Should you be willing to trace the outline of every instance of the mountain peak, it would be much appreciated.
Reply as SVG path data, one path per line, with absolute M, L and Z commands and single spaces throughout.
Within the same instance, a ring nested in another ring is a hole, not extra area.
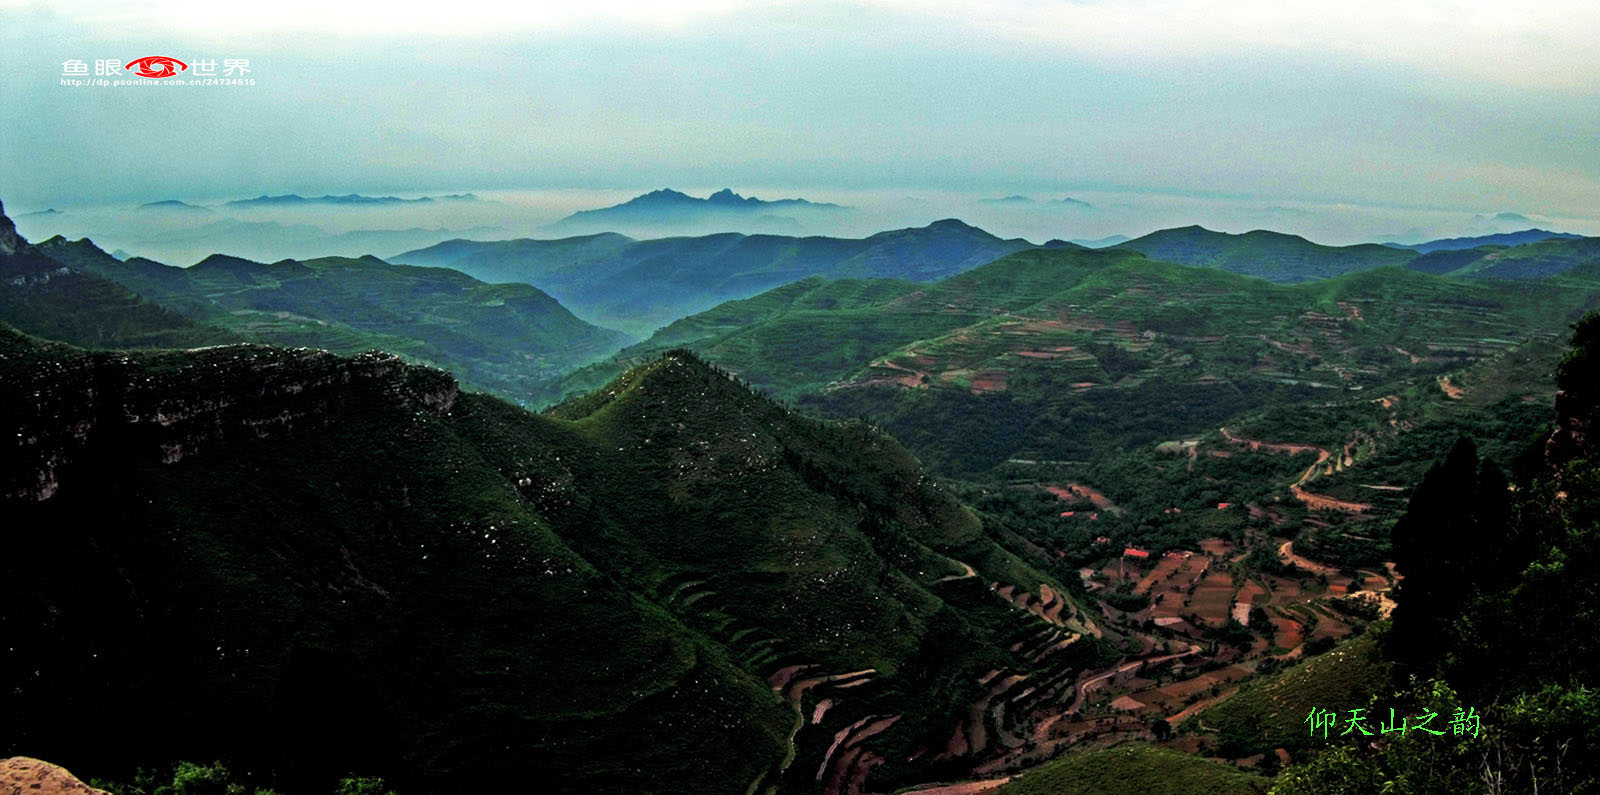
M 706 200 L 707 202 L 721 204 L 743 204 L 752 200 L 741 196 L 728 188 L 724 188 L 710 195 Z
M 985 198 L 979 199 L 979 203 L 990 204 L 1010 204 L 1014 205 L 1031 204 L 1035 203 L 1034 199 L 1024 195 L 1015 194 L 1005 196 L 996 198 Z
M 34 245 L 52 255 L 58 252 L 67 251 L 73 252 L 80 256 L 91 256 L 104 258 L 111 256 L 90 239 L 86 237 L 73 241 L 59 234 Z
M 206 210 L 206 208 L 176 199 L 167 199 L 149 202 L 139 205 L 137 209 L 142 210 L 167 210 L 200 211 Z
M 213 269 L 226 270 L 245 269 L 265 267 L 264 264 L 241 258 L 223 254 L 212 254 L 191 266 L 196 269 Z
M 545 410 L 549 416 L 566 420 L 585 419 L 616 402 L 644 400 L 656 405 L 694 406 L 698 415 L 707 412 L 746 412 L 764 402 L 762 398 L 685 347 L 661 350 L 655 359 L 634 366 L 616 377 L 603 388 Z

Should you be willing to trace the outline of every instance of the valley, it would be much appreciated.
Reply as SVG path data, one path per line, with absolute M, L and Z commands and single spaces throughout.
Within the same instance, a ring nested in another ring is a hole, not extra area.
M 1600 416 L 1600 3 L 1222 3 L 1191 0 L 481 3 L 0 2 L 0 40 L 12 63 L 0 92 L 0 795 L 1600 795 Z
M 30 719 L 25 740 L 76 769 L 123 777 L 133 765 L 208 752 L 293 789 L 313 787 L 353 760 L 405 788 L 503 788 L 535 777 L 560 791 L 785 793 L 1028 792 L 1048 781 L 1102 777 L 1107 753 L 1124 754 L 1130 781 L 1150 770 L 1250 793 L 1310 751 L 1290 733 L 1277 689 L 1365 699 L 1407 578 L 1390 533 L 1440 447 L 1469 432 L 1487 455 L 1514 465 L 1548 424 L 1563 327 L 1600 298 L 1582 265 L 1510 283 L 1384 265 L 1328 278 L 1265 280 L 1229 272 L 1237 250 L 1200 267 L 1161 261 L 1129 248 L 1032 247 L 945 261 L 956 273 L 917 280 L 856 273 L 809 275 L 680 318 L 609 358 L 623 335 L 588 324 L 527 283 L 489 284 L 453 270 L 337 258 L 259 263 L 217 254 L 188 269 L 107 255 L 87 240 L 30 244 L 5 228 L 4 401 L 20 447 L 4 472 L 6 498 L 24 528 L 5 574 L 10 676 L 37 669 L 3 704 Z M 156 708 L 131 682 L 228 694 L 226 701 L 187 704 L 116 756 L 79 757 L 85 728 L 61 716 L 96 707 L 125 721 Z M 82 689 L 84 662 L 104 655 L 138 660 Z M 293 727 L 342 725 L 354 713 L 367 741 Z M 737 750 L 736 762 L 701 764 L 709 747 Z M 396 688 L 424 688 L 438 699 L 393 699 Z M 1583 238 L 1529 244 L 1583 251 Z

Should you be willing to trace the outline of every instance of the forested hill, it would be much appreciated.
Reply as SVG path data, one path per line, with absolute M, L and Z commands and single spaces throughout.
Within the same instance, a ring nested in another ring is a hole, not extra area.
M 376 353 L 356 358 L 246 344 L 185 352 L 97 353 L 5 331 L 0 340 L 0 410 L 17 445 L 3 473 L 9 554 L 0 558 L 0 677 L 16 685 L 0 693 L 16 742 L 83 775 L 116 777 L 175 759 L 226 759 L 231 768 L 290 792 L 327 791 L 333 778 L 353 772 L 382 776 L 405 791 L 523 792 L 533 780 L 545 791 L 587 793 L 805 791 L 819 766 L 832 777 L 864 776 L 873 769 L 827 755 L 834 733 L 873 726 L 854 741 L 879 759 L 904 759 L 920 744 L 943 741 L 985 692 L 977 682 L 989 670 L 1073 672 L 1101 655 L 1090 617 L 1034 564 L 1042 555 L 980 519 L 927 479 L 905 451 L 866 426 L 805 420 L 750 392 L 686 353 L 673 353 L 632 371 L 604 391 L 544 418 L 459 388 L 448 375 Z M 803 721 L 787 699 L 828 697 L 833 709 Z M 1047 658 L 1010 644 L 1024 635 L 1051 647 Z M 100 742 L 107 727 L 130 727 L 113 747 Z M 927 775 L 896 765 L 893 777 Z

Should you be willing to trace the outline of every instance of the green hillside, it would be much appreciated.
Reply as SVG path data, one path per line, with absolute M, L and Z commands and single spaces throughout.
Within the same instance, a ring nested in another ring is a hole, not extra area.
M 1555 281 L 1485 282 L 1387 267 L 1292 285 L 1147 259 L 1133 251 L 1027 250 L 929 286 L 885 281 L 802 281 L 684 319 L 612 359 L 567 375 L 562 391 L 584 390 L 670 346 L 682 345 L 803 410 L 834 417 L 865 417 L 898 438 L 937 474 L 987 482 L 1076 482 L 1099 490 L 1121 508 L 1090 526 L 1046 504 L 994 507 L 1018 515 L 1034 542 L 1088 556 L 1097 535 L 1168 548 L 1248 530 L 1252 514 L 1197 514 L 1192 509 L 1222 503 L 1287 504 L 1272 513 L 1292 538 L 1305 506 L 1348 509 L 1304 541 L 1326 555 L 1374 532 L 1381 538 L 1436 449 L 1461 431 L 1477 432 L 1496 456 L 1510 457 L 1545 420 L 1561 328 L 1600 298 L 1600 285 L 1580 281 L 1581 268 Z M 1248 448 L 1238 439 L 1328 450 L 1328 463 L 1307 475 L 1312 459 Z M 1289 491 L 1300 480 L 1309 498 Z
M 1470 365 L 1532 340 L 1552 338 L 1588 301 L 1587 294 L 1533 282 L 1507 288 L 1389 268 L 1299 285 L 1278 285 L 1209 269 L 1186 268 L 1122 253 L 1121 259 L 1090 260 L 1080 252 L 1028 252 L 875 307 L 827 313 L 826 320 L 796 314 L 790 348 L 732 345 L 784 326 L 784 317 L 690 345 L 751 380 L 834 414 L 872 416 L 945 472 L 980 472 L 1007 458 L 1083 459 L 1112 447 L 1133 447 L 1212 430 L 1232 416 L 1273 404 L 1325 401 L 1407 380 L 1431 383 L 1436 374 Z M 789 354 L 797 345 L 826 352 L 831 339 L 872 339 L 882 346 L 858 371 L 839 372 L 863 357 L 812 370 L 812 378 L 770 376 L 789 363 L 801 372 L 811 358 Z M 936 454 L 930 445 L 950 442 L 942 433 L 927 433 L 958 413 L 992 422 L 990 437 L 1015 438 L 981 455 Z M 932 337 L 902 319 L 899 345 L 893 333 L 856 333 L 855 328 L 876 328 L 896 317 L 947 327 Z
M 1393 562 L 1400 576 L 1391 628 L 1374 647 L 1375 662 L 1392 666 L 1392 678 L 1377 670 L 1322 671 L 1323 677 L 1383 697 L 1372 706 L 1450 721 L 1424 733 L 1415 724 L 1378 742 L 1335 742 L 1282 772 L 1272 791 L 1285 795 L 1334 791 L 1366 795 L 1394 792 L 1471 791 L 1489 782 L 1505 791 L 1587 792 L 1600 777 L 1593 755 L 1569 753 L 1600 741 L 1600 701 L 1596 696 L 1596 599 L 1600 583 L 1589 563 L 1596 559 L 1597 454 L 1585 431 L 1596 419 L 1600 315 L 1590 314 L 1575 324 L 1570 347 L 1555 368 L 1555 416 L 1507 469 L 1482 455 L 1470 436 L 1461 436 L 1437 450 L 1435 462 L 1416 484 L 1404 513 L 1392 528 Z M 1226 702 L 1213 710 L 1219 722 L 1245 719 L 1269 730 L 1294 694 L 1285 690 L 1280 701 Z
M 1346 246 L 1327 246 L 1316 244 L 1298 236 L 1263 230 L 1239 234 L 1216 232 L 1196 226 L 1158 231 L 1118 245 L 1156 259 L 1192 266 L 1214 268 L 1284 283 L 1292 283 L 1326 278 L 1372 268 L 1403 265 L 1417 256 L 1417 252 L 1374 244 Z
M 883 758 L 904 759 L 916 746 L 943 740 L 982 694 L 985 670 L 1068 677 L 1100 656 L 1060 583 L 1038 570 L 1039 553 L 1000 536 L 926 477 L 903 449 L 865 426 L 806 420 L 752 394 L 687 354 L 670 354 L 630 373 L 606 390 L 541 417 L 486 396 L 460 392 L 449 376 L 376 353 L 348 359 L 308 350 L 232 345 L 182 353 L 94 353 L 5 332 L 0 405 L 23 445 L 1 473 L 13 532 L 0 574 L 6 679 L 23 685 L 0 695 L 0 708 L 18 720 L 13 742 L 92 774 L 115 776 L 175 759 L 227 759 L 233 769 L 307 788 L 353 768 L 414 790 L 520 791 L 528 780 L 557 792 L 689 792 L 806 791 L 813 770 L 844 763 L 827 755 L 835 733 L 856 727 Z M 1053 624 L 994 595 L 989 582 L 1051 596 Z M 1007 644 L 1043 631 L 1055 633 L 1060 653 L 1026 656 Z M 88 735 L 133 723 L 142 727 L 104 756 Z M 919 766 L 893 765 L 880 774 L 915 781 Z M 823 720 L 808 720 L 822 698 L 834 705 Z
M 1449 274 L 1483 279 L 1510 280 L 1542 279 L 1567 273 L 1583 266 L 1600 263 L 1600 238 L 1576 238 L 1572 239 L 1550 239 L 1516 246 L 1472 249 L 1478 256 L 1458 262 Z
M 1268 792 L 1270 778 L 1243 772 L 1229 765 L 1166 749 L 1144 745 L 1129 745 L 1073 754 L 1042 765 L 999 788 L 998 795 L 1257 795 Z
M 514 281 L 535 285 L 585 317 L 643 337 L 677 319 L 809 277 L 899 279 L 927 282 L 953 275 L 1033 245 L 1021 239 L 1005 240 L 953 219 L 923 227 L 882 232 L 863 239 L 727 234 L 634 241 L 613 233 L 555 240 L 518 240 L 491 242 L 452 241 L 396 256 L 395 262 L 453 268 L 487 281 Z
M 1297 752 L 1326 741 L 1311 737 L 1305 719 L 1314 706 L 1348 715 L 1351 709 L 1365 709 L 1389 684 L 1390 664 L 1381 657 L 1375 633 L 1352 639 L 1321 655 L 1301 661 L 1279 673 L 1252 682 L 1240 692 L 1200 714 L 1200 728 L 1214 735 L 1217 752 L 1232 759 L 1284 748 Z
M 752 383 L 790 399 L 851 377 L 879 357 L 906 344 L 978 322 L 1012 306 L 1026 306 L 1066 288 L 1102 267 L 1143 258 L 1128 252 L 1068 248 L 1024 251 L 930 285 L 891 280 L 804 280 L 740 301 L 733 301 L 677 321 L 611 359 L 567 375 L 560 390 L 569 393 L 589 389 L 642 357 L 673 347 L 689 346 Z
M 17 235 L 13 223 L 0 206 L 0 319 L 34 335 L 90 346 L 138 348 L 153 347 L 189 347 L 238 341 L 240 335 L 202 324 L 152 302 L 117 283 L 97 275 L 59 262 Z
M 189 268 L 176 268 L 136 257 L 122 263 L 85 240 L 70 242 L 58 237 L 41 243 L 37 249 L 62 262 L 111 280 L 197 321 L 231 330 L 238 337 L 283 345 L 319 347 L 347 354 L 378 347 L 404 356 L 413 361 L 449 369 L 469 385 L 523 401 L 541 401 L 548 382 L 566 370 L 612 352 L 626 340 L 625 335 L 584 322 L 538 289 L 524 284 L 487 284 L 453 270 L 392 265 L 371 257 L 261 263 L 216 254 Z

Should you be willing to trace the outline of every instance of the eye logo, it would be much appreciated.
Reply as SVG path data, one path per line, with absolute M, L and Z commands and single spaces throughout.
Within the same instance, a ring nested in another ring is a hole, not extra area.
M 176 75 L 179 71 L 188 69 L 188 65 L 171 57 L 163 56 L 148 56 L 131 62 L 126 65 L 125 69 L 139 69 L 136 76 L 140 77 L 157 79 L 170 77 Z

